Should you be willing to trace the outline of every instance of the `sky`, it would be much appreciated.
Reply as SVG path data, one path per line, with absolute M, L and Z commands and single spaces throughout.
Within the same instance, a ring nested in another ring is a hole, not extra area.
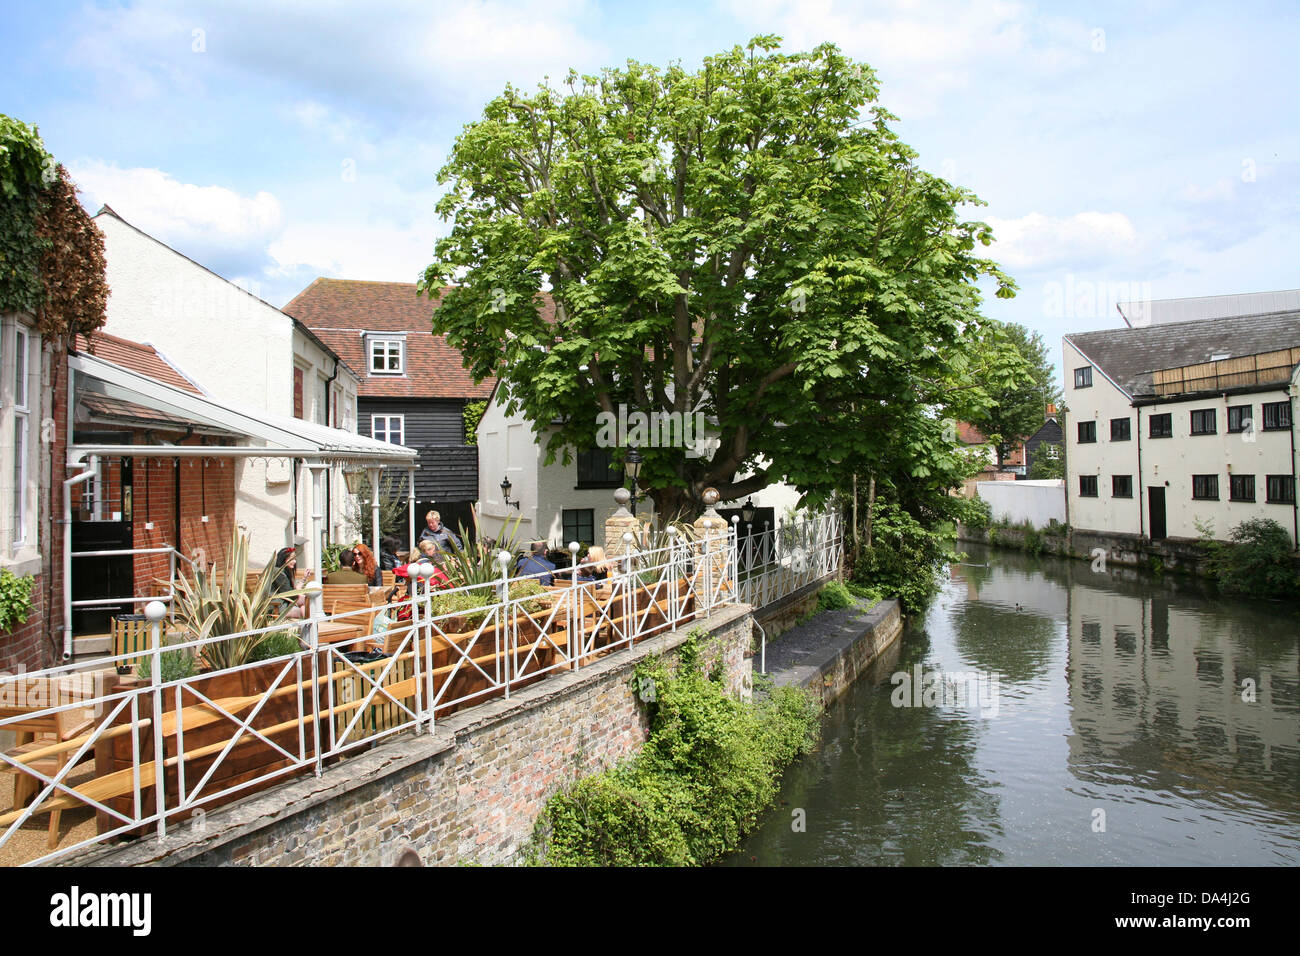
M 1020 286 L 1015 300 L 986 299 L 985 313 L 1041 332 L 1058 361 L 1062 334 L 1120 326 L 1116 301 L 1297 289 L 1300 158 L 1300 3 L 1204 4 L 1184 2 L 1110 3 L 722 0 L 624 4 L 591 0 L 337 1 L 327 0 L 131 0 L 43 3 L 6 3 L 0 43 L 0 111 L 38 126 L 49 150 L 70 169 L 91 212 L 106 202 L 127 221 L 280 307 L 318 276 L 415 282 L 447 227 L 436 215 L 437 175 L 459 133 L 508 82 L 523 87 L 634 60 L 695 67 L 703 57 L 769 32 L 783 38 L 785 50 L 806 50 L 828 40 L 878 71 L 881 104 L 901 118 L 896 128 L 925 168 L 975 192 L 987 205 L 967 212 L 994 227 L 993 256 Z

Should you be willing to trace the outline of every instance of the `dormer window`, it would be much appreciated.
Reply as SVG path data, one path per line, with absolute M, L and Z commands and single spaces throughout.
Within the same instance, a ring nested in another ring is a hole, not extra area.
M 371 375 L 401 375 L 404 371 L 404 337 L 369 337 L 367 341 L 369 361 L 369 371 Z

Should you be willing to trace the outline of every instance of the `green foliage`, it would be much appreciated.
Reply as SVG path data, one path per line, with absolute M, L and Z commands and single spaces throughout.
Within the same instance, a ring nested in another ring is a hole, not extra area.
M 841 609 L 853 606 L 856 602 L 853 595 L 845 584 L 837 581 L 830 581 L 819 591 L 816 609 L 816 613 L 822 613 L 828 611 Z
M 867 601 L 869 607 L 874 607 L 881 599 L 881 595 L 875 588 L 864 585 L 858 581 L 849 580 L 845 584 L 849 592 L 854 598 Z
M 249 540 L 234 529 L 221 575 L 195 570 L 193 578 L 181 575 L 177 579 L 173 609 L 177 625 L 189 633 L 189 639 L 206 641 L 201 654 L 204 662 L 213 669 L 225 669 L 249 662 L 260 644 L 272 637 L 273 632 L 253 634 L 227 640 L 217 638 L 287 623 L 296 597 L 307 592 L 304 588 L 276 592 L 274 568 L 269 563 L 262 571 L 251 593 L 246 590 Z
M 250 661 L 263 661 L 298 653 L 304 648 L 296 630 L 288 629 L 269 633 L 254 649 L 249 658 Z
M 161 663 L 161 681 L 165 683 L 195 676 L 198 672 L 195 657 L 189 650 L 184 649 L 162 650 L 160 657 Z M 136 675 L 138 679 L 149 682 L 152 678 L 152 655 L 146 654 L 139 659 L 136 668 Z
M 47 152 L 35 127 L 0 113 L 0 313 L 27 312 L 35 315 L 39 331 L 60 340 L 76 333 L 92 333 L 106 322 L 107 289 L 102 235 L 77 199 L 76 188 L 64 168 Z
M 992 520 L 990 503 L 980 498 L 975 497 L 968 500 L 970 506 L 966 508 L 962 521 L 965 526 L 973 530 L 980 530 L 988 527 Z
M 853 565 L 852 576 L 854 580 L 883 594 L 898 597 L 907 613 L 914 613 L 923 608 L 938 590 L 937 574 L 953 557 L 949 539 L 938 531 L 927 527 L 912 515 L 894 504 L 878 504 L 873 522 L 873 545 L 860 548 Z
M 379 483 L 380 523 L 380 536 L 399 536 L 407 526 L 409 502 L 405 492 L 404 477 L 386 474 Z M 357 494 L 344 496 L 344 523 L 349 537 L 355 540 L 369 540 L 372 528 L 372 503 L 373 497 L 368 474 L 362 481 Z
M 1043 541 L 1042 534 L 1029 523 L 1025 521 L 1023 531 L 1023 546 L 1025 551 L 1032 555 L 1040 555 L 1043 549 Z
M 50 243 L 38 234 L 37 221 L 46 204 L 45 189 L 50 178 L 53 159 L 46 150 L 36 128 L 0 113 L 0 256 L 0 313 L 37 311 L 44 298 L 44 285 L 40 267 L 41 258 Z
M 487 400 L 466 403 L 463 410 L 464 440 L 466 445 L 477 445 L 477 428 L 487 408 Z
M 613 866 L 648 865 L 677 866 L 707 864 L 733 849 L 775 799 L 780 771 L 796 756 L 811 749 L 820 733 L 820 705 L 808 692 L 792 687 L 776 688 L 750 704 L 728 696 L 722 684 L 704 675 L 699 661 L 698 632 L 680 649 L 678 669 L 673 673 L 659 660 L 642 661 L 633 677 L 633 688 L 647 702 L 651 736 L 640 754 L 610 770 L 586 778 L 550 800 L 534 828 L 539 861 L 548 865 Z
M 28 619 L 32 610 L 31 596 L 36 581 L 32 575 L 17 576 L 7 569 L 0 569 L 0 633 L 7 632 Z
M 419 284 L 423 293 L 440 297 L 432 328 L 462 352 L 476 379 L 500 375 L 500 393 L 510 411 L 551 430 L 547 460 L 597 443 L 596 411 L 625 405 L 645 413 L 698 409 L 717 423 L 716 449 L 694 458 L 681 447 L 646 447 L 641 479 L 661 514 L 700 510 L 700 493 L 710 484 L 731 501 L 782 477 L 805 492 L 813 505 L 884 460 L 910 478 L 947 484 L 966 465 L 942 421 L 984 401 L 982 386 L 1018 382 L 1024 362 L 1001 342 L 988 345 L 978 283 L 987 277 L 1003 298 L 1013 294 L 1013 282 L 980 252 L 993 241 L 988 225 L 961 216 L 979 198 L 920 168 L 917 155 L 890 127 L 873 71 L 826 43 L 809 52 L 781 53 L 773 36 L 707 58 L 698 70 L 635 63 L 527 91 L 508 87 L 461 133 L 439 179 L 448 186 L 437 211 L 453 224 Z
M 1273 519 L 1254 518 L 1243 522 L 1231 530 L 1228 542 L 1210 541 L 1206 545 L 1208 553 L 1207 570 L 1224 591 L 1256 597 L 1292 597 L 1296 594 L 1297 581 L 1290 538 L 1285 528 Z
M 1028 474 L 1028 479 L 1037 480 L 1062 479 L 1065 475 L 1065 463 L 1063 446 L 1052 443 L 1044 443 L 1039 445 Z M 1048 457 L 1047 451 L 1048 447 L 1057 449 L 1056 456 Z
M 339 570 L 340 566 L 339 556 L 343 550 L 347 550 L 347 546 L 339 543 L 327 543 L 323 550 L 321 560 L 323 573 L 327 575 L 335 571 Z
M 1015 444 L 1027 438 L 1044 424 L 1047 404 L 1058 404 L 1061 397 L 1053 365 L 1041 335 L 1018 324 L 992 322 L 987 330 L 987 347 L 1012 349 L 1023 362 L 1023 372 L 1012 380 L 1003 375 L 983 384 L 989 403 L 970 417 L 970 422 L 990 437 L 996 436 L 995 448 L 999 467 Z

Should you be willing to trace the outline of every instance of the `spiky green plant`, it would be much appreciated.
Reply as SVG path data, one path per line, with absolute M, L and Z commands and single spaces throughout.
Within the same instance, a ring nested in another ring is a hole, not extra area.
M 244 587 L 248 570 L 249 540 L 234 529 L 221 576 L 196 570 L 192 579 L 182 575 L 177 579 L 173 609 L 177 624 L 190 634 L 190 639 L 205 641 L 201 653 L 202 661 L 215 670 L 239 666 L 255 659 L 255 650 L 275 632 L 248 634 L 242 632 L 280 626 L 288 623 L 296 597 L 306 593 L 306 588 L 275 592 L 276 568 L 269 563 L 262 571 L 251 593 Z M 234 639 L 222 639 L 232 634 L 244 634 Z
M 470 541 L 463 523 L 459 528 L 461 544 L 449 538 L 448 543 L 449 551 L 445 552 L 441 566 L 454 587 L 500 583 L 501 570 L 496 558 L 502 549 L 508 551 L 513 555 L 518 548 L 517 541 L 522 516 L 518 516 L 512 525 L 508 520 L 503 527 L 501 537 L 489 547 L 480 536 Z

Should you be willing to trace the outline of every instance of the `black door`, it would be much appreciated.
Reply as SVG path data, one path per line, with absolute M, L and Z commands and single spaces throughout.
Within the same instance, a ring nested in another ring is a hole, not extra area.
M 1149 513 L 1150 539 L 1154 541 L 1165 539 L 1166 533 L 1165 487 L 1149 487 Z

